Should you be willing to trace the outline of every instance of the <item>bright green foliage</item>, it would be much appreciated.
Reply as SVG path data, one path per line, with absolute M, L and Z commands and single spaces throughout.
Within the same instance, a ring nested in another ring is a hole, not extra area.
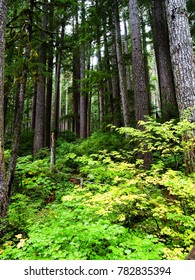
M 0 259 L 81 259 L 85 260 L 114 259 L 183 259 L 195 242 L 195 174 L 185 175 L 183 171 L 182 158 L 187 145 L 182 140 L 182 135 L 191 126 L 185 121 L 175 124 L 171 121 L 164 124 L 157 123 L 150 118 L 147 123 L 142 123 L 146 129 L 142 132 L 131 128 L 120 129 L 121 133 L 126 132 L 126 139 L 121 140 L 122 136 L 115 133 L 97 133 L 82 142 L 69 143 L 60 141 L 57 148 L 57 162 L 52 174 L 49 168 L 49 157 L 33 160 L 31 156 L 19 158 L 16 175 L 16 182 L 7 220 L 7 231 L 1 241 Z M 153 162 L 149 170 L 143 169 L 143 161 L 134 158 L 139 148 L 144 152 L 147 146 L 153 154 Z M 68 176 L 83 178 L 83 185 L 73 184 L 69 181 Z M 48 202 L 53 190 L 55 193 L 55 200 Z M 128 149 L 125 153 L 124 147 L 130 141 Z M 114 140 L 111 146 L 110 139 Z
M 140 151 L 143 153 L 152 152 L 156 164 L 157 160 L 160 164 L 164 165 L 160 167 L 168 168 L 169 167 L 175 169 L 181 168 L 183 164 L 183 159 L 184 153 L 190 151 L 195 144 L 195 138 L 191 135 L 195 128 L 195 124 L 190 122 L 186 119 L 183 120 L 177 123 L 173 120 L 168 121 L 162 124 L 157 122 L 155 119 L 148 117 L 148 120 L 145 122 L 140 120 L 139 124 L 143 129 L 140 130 L 132 128 L 125 127 L 116 129 L 119 133 L 123 134 L 125 133 L 129 140 L 130 145 L 134 148 L 131 151 L 133 157 Z M 183 138 L 186 134 L 188 137 L 188 141 L 183 140 Z

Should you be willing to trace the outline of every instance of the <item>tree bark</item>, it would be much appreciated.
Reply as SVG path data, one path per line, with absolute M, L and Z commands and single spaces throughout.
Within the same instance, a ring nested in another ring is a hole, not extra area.
M 39 150 L 45 146 L 45 97 L 46 81 L 45 72 L 44 74 L 46 67 L 46 51 L 47 47 L 45 35 L 45 32 L 47 24 L 47 20 L 45 8 L 46 8 L 46 0 L 44 0 L 42 20 L 42 26 L 43 30 L 41 33 L 41 40 L 42 40 L 41 44 L 39 48 L 39 65 L 40 63 L 39 71 L 37 79 L 37 88 L 36 105 L 35 126 L 34 144 L 33 151 L 34 156 Z
M 9 160 L 8 180 L 7 184 L 8 194 L 9 198 L 11 196 L 13 184 L 14 183 L 15 171 L 18 153 L 20 138 L 22 127 L 24 104 L 26 91 L 27 77 L 29 69 L 29 65 L 28 67 L 29 61 L 31 48 L 31 44 L 32 26 L 33 18 L 32 16 L 34 7 L 34 3 L 35 2 L 31 1 L 31 9 L 28 16 L 28 23 L 27 30 L 28 30 L 26 38 L 26 48 L 24 58 L 25 60 L 23 64 L 23 67 L 21 75 L 18 79 L 19 89 L 19 93 L 17 96 L 17 98 L 15 106 L 15 112 L 14 129 L 12 145 L 10 161 Z
M 193 51 L 192 43 L 189 26 L 187 9 L 185 0 L 165 0 L 166 7 L 168 27 L 169 33 L 170 51 L 173 71 L 175 84 L 176 95 L 180 117 L 180 118 L 184 118 L 187 110 L 189 114 L 189 120 L 195 123 L 195 67 Z M 186 172 L 189 173 L 195 171 L 195 148 L 193 145 L 185 154 L 185 160 Z M 191 137 L 187 132 L 184 136 L 184 141 L 189 142 L 190 138 L 195 136 L 194 130 Z
M 111 79 L 112 89 L 112 109 L 113 121 L 113 125 L 120 127 L 121 125 L 121 117 L 120 100 L 119 85 L 118 76 L 118 72 L 116 56 L 116 49 L 115 40 L 113 40 L 113 44 L 112 42 L 110 53 L 111 51 L 111 61 L 112 75 Z
M 186 0 L 165 0 L 166 6 L 167 18 L 169 33 L 170 51 L 172 64 L 175 83 L 175 87 L 177 100 L 179 111 L 181 118 L 184 114 L 184 110 L 194 109 L 195 105 L 195 66 L 193 53 L 192 42 L 191 38 L 186 5 Z M 192 110 L 191 115 L 191 120 L 195 121 L 195 110 Z
M 124 49 L 125 55 L 127 59 L 126 65 L 125 67 L 126 73 L 127 89 L 129 91 L 131 91 L 132 87 L 131 75 L 130 66 L 130 58 L 129 60 L 130 54 L 128 45 L 128 35 L 127 28 L 126 15 L 126 11 L 124 8 L 122 12 L 123 16 L 123 20 L 124 32 Z
M 4 63 L 5 45 L 5 31 L 6 9 L 6 3 L 4 0 L 0 0 L 0 217 L 4 217 L 6 215 L 8 203 L 7 193 L 6 182 L 6 176 L 4 152 L 4 67 L 5 61 Z
M 88 96 L 84 89 L 84 83 L 83 79 L 85 78 L 85 61 L 86 53 L 85 51 L 86 45 L 84 42 L 83 45 L 80 47 L 82 48 L 80 54 L 80 77 L 81 81 L 80 86 L 80 138 L 86 138 L 87 136 L 87 112 L 88 100 Z M 81 36 L 85 36 L 85 0 L 82 0 L 82 8 L 81 13 L 82 21 L 81 23 L 82 27 Z
M 7 186 L 8 190 L 8 194 L 9 198 L 11 196 L 12 188 L 14 180 L 16 163 L 17 161 L 18 151 L 20 139 L 22 125 L 24 102 L 26 92 L 27 72 L 27 66 L 26 64 L 24 71 L 23 69 L 22 75 L 20 78 L 20 87 L 19 92 L 17 105 L 16 110 L 15 108 L 16 112 L 14 127 L 14 132 L 12 145 L 10 161 L 9 163 L 8 178 Z
M 54 42 L 53 29 L 53 24 L 54 8 L 52 4 L 50 2 L 49 9 L 49 31 L 51 32 L 48 44 L 48 58 L 47 65 L 49 76 L 47 80 L 46 99 L 46 111 L 45 134 L 45 142 L 47 147 L 51 146 L 50 145 L 51 123 L 51 115 L 52 101 L 53 81 L 53 70 L 54 66 L 53 64 L 53 60 L 54 54 L 53 56 L 54 46 Z
M 87 112 L 88 100 L 88 96 L 86 92 L 84 90 L 84 83 L 83 79 L 85 78 L 85 54 L 84 47 L 82 51 L 81 49 L 80 69 L 80 77 L 81 81 L 80 88 L 81 89 L 80 96 L 80 138 L 86 138 L 87 136 Z
M 153 20 L 154 26 L 153 30 L 154 32 L 154 46 L 157 65 L 158 76 L 160 93 L 161 105 L 161 109 L 162 117 L 163 121 L 167 121 L 178 116 L 178 110 L 175 92 L 174 82 L 169 49 L 169 45 L 168 32 L 166 22 L 165 10 L 164 7 L 165 1 L 159 0 L 154 0 L 153 14 L 154 22 Z
M 54 127 L 53 127 L 56 136 L 58 135 L 59 125 L 60 104 L 60 84 L 61 72 L 62 54 L 63 47 L 64 43 L 65 27 L 65 19 L 63 19 L 61 25 L 62 30 L 61 31 L 61 35 L 59 47 L 57 50 L 56 67 L 55 88 L 55 92 L 54 111 Z
M 140 21 L 139 14 L 138 1 L 136 0 L 129 0 L 129 6 L 130 22 L 131 38 L 132 52 L 133 74 L 134 91 L 135 109 L 136 121 L 137 125 L 140 120 L 144 120 L 146 115 L 149 115 L 149 97 L 145 79 L 146 76 L 145 73 L 143 58 L 142 49 L 141 37 L 140 26 Z
M 75 134 L 79 136 L 80 134 L 80 122 L 79 118 L 80 110 L 80 89 L 79 85 L 80 75 L 80 50 L 78 46 L 79 45 L 75 45 L 73 49 L 73 91 L 72 108 L 72 112 L 73 116 L 72 119 L 72 129 Z M 73 18 L 73 32 L 74 40 L 76 43 L 79 39 L 78 20 L 78 10 L 77 8 L 75 19 L 75 24 Z
M 125 126 L 127 127 L 130 126 L 130 117 L 129 102 L 128 97 L 126 80 L 125 75 L 125 70 L 123 61 L 122 48 L 121 40 L 120 23 L 119 13 L 118 6 L 118 1 L 116 0 L 114 0 L 114 13 L 115 31 L 116 49 L 117 57 L 117 61 L 119 77 L 120 92 L 122 104 L 122 108 L 124 125 Z
M 185 260 L 195 260 L 195 246 L 194 246 L 186 257 Z

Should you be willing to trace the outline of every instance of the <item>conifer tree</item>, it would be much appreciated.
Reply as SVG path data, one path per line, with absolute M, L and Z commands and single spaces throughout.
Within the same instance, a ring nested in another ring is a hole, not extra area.
M 2 0 L 0 0 L 0 52 L 0 217 L 4 217 L 6 213 L 7 209 L 7 202 L 8 204 L 7 196 L 6 179 L 4 151 L 4 63 L 5 43 L 5 30 L 6 10 L 6 1 Z

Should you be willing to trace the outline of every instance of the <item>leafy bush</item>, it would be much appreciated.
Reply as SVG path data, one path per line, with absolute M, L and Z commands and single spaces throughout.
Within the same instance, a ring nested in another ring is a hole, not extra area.
M 195 241 L 195 195 L 194 191 L 195 179 L 194 173 L 187 175 L 183 172 L 183 152 L 191 147 L 193 140 L 190 144 L 183 141 L 182 136 L 190 127 L 185 121 L 176 124 L 172 121 L 162 124 L 157 123 L 150 118 L 144 125 L 145 129 L 142 131 L 131 128 L 124 128 L 118 129 L 120 133 L 127 133 L 123 143 L 115 132 L 112 139 L 110 132 L 103 135 L 99 133 L 95 134 L 89 139 L 80 142 L 70 143 L 60 140 L 57 149 L 57 159 L 54 171 L 49 171 L 49 157 L 35 160 L 30 156 L 19 158 L 16 173 L 16 183 L 7 219 L 7 232 L 1 240 L 0 259 L 7 259 L 114 259 L 184 259 L 186 255 Z M 153 153 L 153 162 L 150 169 L 146 170 L 143 167 L 143 160 L 136 160 L 136 153 L 140 150 L 144 152 L 149 151 Z M 69 180 L 69 175 L 76 176 L 83 178 L 83 185 L 72 184 Z M 54 190 L 56 199 L 49 203 L 45 202 Z M 108 139 L 117 140 L 109 146 L 103 147 Z M 129 141 L 129 151 L 125 152 L 124 146 Z M 95 145 L 95 136 L 97 136 L 98 145 Z M 89 151 L 85 150 L 89 147 Z
M 126 145 L 126 141 L 124 137 L 113 131 L 111 132 L 95 132 L 87 139 L 86 139 L 79 144 L 76 148 L 77 153 L 81 155 L 87 154 L 85 155 L 95 154 L 102 150 L 106 149 L 108 152 L 115 151 L 119 151 L 120 149 L 124 149 L 125 145 Z
M 129 141 L 129 143 L 132 149 L 131 152 L 132 157 L 136 158 L 136 155 L 140 152 L 144 153 L 151 152 L 156 164 L 159 160 L 164 166 L 164 168 L 171 168 L 176 170 L 183 169 L 184 160 L 183 159 L 185 153 L 191 150 L 191 148 L 195 145 L 195 141 L 194 137 L 188 137 L 188 141 L 183 140 L 183 136 L 186 135 L 190 136 L 191 132 L 195 130 L 195 124 L 190 122 L 185 119 L 179 122 L 175 123 L 175 120 L 171 120 L 161 124 L 154 119 L 149 117 L 147 121 L 140 121 L 139 125 L 144 129 L 141 130 L 127 127 L 121 128 L 115 128 L 121 134 L 125 134 Z

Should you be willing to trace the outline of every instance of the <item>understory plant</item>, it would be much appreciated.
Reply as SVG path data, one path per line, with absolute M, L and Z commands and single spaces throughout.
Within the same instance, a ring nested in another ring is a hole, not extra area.
M 57 159 L 55 169 L 51 172 L 49 166 L 49 157 L 34 159 L 30 156 L 22 157 L 18 161 L 14 191 L 6 222 L 7 229 L 1 241 L 0 259 L 82 259 L 86 260 L 113 259 L 184 259 L 195 242 L 195 178 L 194 173 L 185 175 L 183 163 L 183 152 L 186 147 L 181 134 L 186 131 L 188 126 L 186 122 L 177 123 L 171 121 L 161 125 L 150 118 L 147 123 L 142 123 L 146 130 L 142 131 L 131 128 L 116 129 L 122 134 L 127 134 L 122 148 L 118 141 L 111 147 L 102 149 L 102 145 L 93 147 L 94 136 L 82 142 L 68 143 L 60 140 L 57 147 Z M 149 169 L 145 170 L 142 159 L 135 159 L 139 149 L 144 153 L 146 146 L 153 155 L 153 160 Z M 82 178 L 82 184 L 78 182 L 74 183 L 70 182 L 71 177 Z M 85 146 L 91 146 L 90 151 L 80 153 Z M 102 141 L 97 140 L 98 143 L 103 142 L 103 135 L 98 134 Z M 118 139 L 115 131 L 114 138 Z M 53 197 L 52 201 L 48 198 Z

